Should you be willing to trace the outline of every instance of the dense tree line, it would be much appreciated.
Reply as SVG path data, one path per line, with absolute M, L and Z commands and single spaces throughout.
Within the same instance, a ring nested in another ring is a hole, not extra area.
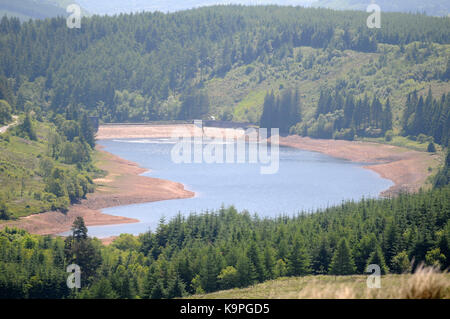
M 183 120 L 184 119 L 196 119 L 203 118 L 205 114 L 207 114 L 209 110 L 209 99 L 207 94 L 203 93 L 195 92 L 195 93 L 184 96 L 182 101 L 181 108 L 178 114 L 178 118 Z
M 416 91 L 415 91 L 408 95 L 403 116 L 403 135 L 416 136 L 422 134 L 433 137 L 435 142 L 448 147 L 450 135 L 450 94 L 443 94 L 440 99 L 434 99 L 430 88 L 426 97 L 420 96 L 419 98 Z
M 384 104 L 375 96 L 371 99 L 366 95 L 362 98 L 356 98 L 349 92 L 340 93 L 337 88 L 333 91 L 327 90 L 321 91 L 314 118 L 298 123 L 290 129 L 291 133 L 318 138 L 329 138 L 353 140 L 355 136 L 362 137 L 377 137 L 384 136 L 388 139 L 392 137 L 393 121 L 392 109 L 389 97 Z M 440 99 L 434 99 L 430 88 L 426 97 L 417 95 L 417 90 L 407 95 L 404 111 L 402 115 L 402 134 L 422 142 L 429 141 L 428 151 L 435 152 L 434 142 L 446 147 L 449 143 L 450 131 L 450 94 L 443 94 Z
M 301 122 L 290 130 L 304 136 L 308 136 L 318 138 L 329 138 L 353 140 L 356 135 L 363 137 L 374 137 L 383 136 L 387 131 L 392 130 L 392 110 L 389 97 L 384 104 L 375 96 L 371 99 L 366 95 L 362 98 L 356 98 L 349 92 L 342 94 L 336 89 L 334 93 L 327 90 L 321 91 L 316 110 L 315 115 L 312 119 Z
M 173 119 L 196 113 L 183 109 L 179 113 L 179 105 L 164 105 L 170 95 L 181 96 L 181 100 L 188 101 L 190 94 L 213 77 L 222 76 L 233 67 L 260 61 L 264 63 L 273 63 L 292 53 L 294 47 L 303 46 L 340 50 L 349 49 L 366 52 L 376 52 L 378 43 L 406 44 L 416 41 L 442 43 L 449 43 L 449 20 L 416 15 L 386 13 L 383 17 L 383 29 L 368 29 L 365 24 L 366 14 L 362 12 L 339 12 L 330 10 L 309 8 L 218 6 L 169 14 L 155 13 L 125 14 L 113 17 L 103 16 L 83 19 L 81 29 L 68 29 L 64 18 L 56 18 L 22 23 L 16 18 L 3 18 L 0 23 L 0 44 L 2 51 L 0 58 L 0 75 L 8 79 L 14 79 L 13 90 L 17 90 L 28 81 L 44 80 L 42 90 L 50 105 L 39 105 L 47 112 L 63 113 L 68 105 L 78 105 L 92 114 L 98 114 L 105 120 L 112 121 Z M 118 94 L 125 91 L 137 96 L 140 103 L 132 104 L 137 100 L 118 99 Z M 29 99 L 18 95 L 17 109 L 21 110 Z
M 388 199 L 365 199 L 359 202 L 346 202 L 341 205 L 317 211 L 312 214 L 302 213 L 294 217 L 281 216 L 277 218 L 263 219 L 245 212 L 239 213 L 232 207 L 214 212 L 185 217 L 179 216 L 166 223 L 162 220 L 156 231 L 143 234 L 138 237 L 122 234 L 109 246 L 101 246 L 100 241 L 87 238 L 87 231 L 81 218 L 75 221 L 71 236 L 64 239 L 30 235 L 23 231 L 7 229 L 0 232 L 0 293 L 6 298 L 63 297 L 96 298 L 170 298 L 236 287 L 244 287 L 259 282 L 284 276 L 301 276 L 313 274 L 347 275 L 364 273 L 368 264 L 379 264 L 383 273 L 398 273 L 409 272 L 422 262 L 444 268 L 450 267 L 450 188 L 446 186 L 431 191 L 414 194 L 404 194 Z M 65 285 L 65 267 L 72 262 L 82 266 L 83 289 L 74 292 L 69 292 Z
M 273 92 L 273 91 L 267 94 L 264 101 L 263 110 L 260 120 L 260 127 L 269 129 L 274 128 L 279 128 L 280 133 L 289 133 L 289 130 L 292 126 L 301 121 L 301 113 L 300 94 L 299 90 L 292 90 L 284 90 L 280 96 L 276 97 Z

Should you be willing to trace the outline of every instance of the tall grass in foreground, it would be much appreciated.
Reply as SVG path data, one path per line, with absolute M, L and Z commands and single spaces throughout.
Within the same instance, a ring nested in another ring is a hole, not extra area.
M 235 289 L 203 295 L 196 295 L 191 298 L 215 298 L 219 299 L 226 298 L 250 299 L 257 298 L 282 299 L 433 299 L 450 299 L 450 274 L 446 272 L 441 272 L 433 267 L 426 267 L 422 265 L 416 269 L 415 274 L 389 275 L 381 276 L 381 288 L 367 288 L 367 276 L 362 275 L 354 276 L 317 276 L 295 277 L 286 277 L 242 289 Z
M 395 295 L 391 298 L 397 298 L 395 297 L 410 299 L 429 299 L 450 298 L 450 285 L 447 273 L 440 273 L 435 267 L 425 267 L 421 264 L 416 272 L 408 279 L 404 285 L 402 285 L 398 296 Z

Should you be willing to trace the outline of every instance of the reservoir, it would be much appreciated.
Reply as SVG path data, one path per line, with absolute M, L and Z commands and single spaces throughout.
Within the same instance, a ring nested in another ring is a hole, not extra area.
M 186 189 L 195 192 L 195 198 L 169 200 L 109 208 L 103 210 L 104 213 L 138 219 L 140 223 L 88 227 L 89 235 L 100 238 L 118 235 L 122 233 L 138 234 L 155 229 L 162 218 L 167 222 L 179 213 L 186 216 L 190 214 L 216 210 L 223 206 L 227 207 L 233 205 L 239 211 L 246 210 L 261 217 L 276 217 L 282 215 L 294 215 L 302 211 L 312 212 L 317 209 L 339 204 L 347 200 L 359 200 L 363 198 L 378 197 L 380 193 L 393 185 L 392 181 L 382 178 L 376 173 L 361 166 L 368 164 L 355 163 L 314 152 L 279 146 L 279 168 L 277 173 L 265 175 L 260 173 L 261 163 L 175 163 L 170 154 L 176 142 L 169 139 L 118 139 L 116 140 L 101 140 L 97 143 L 102 145 L 106 151 L 136 163 L 149 170 L 142 175 L 174 181 L 184 184 Z

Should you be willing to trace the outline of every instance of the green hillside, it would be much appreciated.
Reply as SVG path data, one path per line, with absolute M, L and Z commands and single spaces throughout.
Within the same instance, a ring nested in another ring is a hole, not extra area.
M 440 80 L 438 74 L 443 71 L 450 54 L 450 46 L 437 44 L 420 48 L 419 43 L 412 43 L 401 48 L 395 45 L 387 45 L 379 44 L 377 53 L 368 53 L 349 50 L 330 50 L 316 49 L 309 47 L 298 47 L 294 49 L 291 55 L 285 57 L 275 65 L 266 64 L 257 61 L 245 66 L 233 68 L 222 78 L 215 78 L 205 83 L 205 88 L 208 92 L 212 108 L 211 113 L 219 117 L 227 110 L 233 114 L 233 120 L 242 121 L 258 122 L 261 115 L 265 94 L 272 90 L 278 93 L 288 88 L 299 88 L 302 96 L 303 117 L 308 118 L 313 117 L 321 90 L 328 88 L 333 89 L 337 86 L 343 91 L 348 87 L 357 97 L 363 97 L 368 91 L 371 96 L 376 96 L 383 100 L 390 98 L 394 115 L 394 122 L 399 127 L 406 98 L 408 93 L 417 90 L 420 95 L 426 95 L 430 86 L 435 97 L 440 98 L 442 94 L 450 92 L 449 82 Z M 410 60 L 407 55 L 415 46 L 423 57 L 420 62 Z
M 167 14 L 157 13 L 144 13 L 115 16 L 96 16 L 83 20 L 82 30 L 69 30 L 63 18 L 21 24 L 12 18 L 1 21 L 0 41 L 4 49 L 0 58 L 0 83 L 14 81 L 15 101 L 9 101 L 15 111 L 35 110 L 38 114 L 43 111 L 51 118 L 57 114 L 64 114 L 67 108 L 77 108 L 106 122 L 140 122 L 164 120 L 217 119 L 249 122 L 267 127 L 278 127 L 284 133 L 295 133 L 312 137 L 354 139 L 401 135 L 416 139 L 422 134 L 445 146 L 448 144 L 450 97 L 450 19 L 397 13 L 384 13 L 382 29 L 368 29 L 365 23 L 367 13 L 313 8 L 269 6 L 216 6 Z M 30 99 L 26 92 L 33 87 L 44 99 Z M 422 117 L 422 104 L 433 111 Z M 263 109 L 271 121 L 263 120 Z
M 18 94 L 24 81 L 33 82 L 38 78 L 45 78 L 44 94 L 50 98 L 50 108 L 46 111 L 61 112 L 69 105 L 79 105 L 93 115 L 98 115 L 106 122 L 162 120 L 182 118 L 215 117 L 221 119 L 247 120 L 258 124 L 265 95 L 270 89 L 278 93 L 290 88 L 298 88 L 301 94 L 302 112 L 305 118 L 313 116 L 321 90 L 338 88 L 357 97 L 367 94 L 371 97 L 375 95 L 383 102 L 390 97 L 397 128 L 407 95 L 416 89 L 420 95 L 431 86 L 436 99 L 450 91 L 447 75 L 448 48 L 450 24 L 448 20 L 415 15 L 387 13 L 383 19 L 387 27 L 379 30 L 368 29 L 365 25 L 365 13 L 338 12 L 324 9 L 312 9 L 277 7 L 254 7 L 222 6 L 180 12 L 171 14 L 149 13 L 111 17 L 94 17 L 85 21 L 82 32 L 67 29 L 62 19 L 38 25 L 31 23 L 20 27 L 13 21 L 3 21 L 0 41 L 8 44 L 1 58 L 1 73 L 7 78 L 20 78 Z M 203 105 L 190 105 L 199 96 L 205 96 Z M 17 108 L 22 111 L 27 100 L 20 97 Z M 22 41 L 13 41 L 15 29 Z M 32 37 L 28 30 L 34 30 L 36 37 Z M 35 105 L 44 110 L 44 105 Z
M 387 0 L 378 0 L 373 3 L 378 4 L 382 11 L 388 11 L 412 13 L 425 13 L 429 15 L 440 16 L 447 16 L 450 12 L 450 6 L 447 0 L 432 0 L 428 1 L 412 0 L 397 0 L 393 1 Z M 311 5 L 315 6 L 326 7 L 333 9 L 346 10 L 366 10 L 367 7 L 372 1 L 350 0 L 319 0 Z
M 71 205 L 86 197 L 86 194 L 94 191 L 94 185 L 91 178 L 98 172 L 91 163 L 92 148 L 86 141 L 86 132 L 80 133 L 81 128 L 86 125 L 72 120 L 59 122 L 59 126 L 42 119 L 35 120 L 29 112 L 26 116 L 21 116 L 18 124 L 0 135 L 0 223 L 5 221 L 38 213 L 58 210 L 65 213 Z

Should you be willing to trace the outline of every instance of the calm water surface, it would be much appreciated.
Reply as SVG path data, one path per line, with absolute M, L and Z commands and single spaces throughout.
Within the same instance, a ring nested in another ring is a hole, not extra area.
M 199 213 L 208 210 L 215 210 L 223 206 L 233 205 L 240 211 L 245 209 L 262 217 L 274 217 L 283 214 L 293 215 L 302 210 L 310 211 L 336 204 L 349 199 L 359 200 L 363 197 L 377 197 L 379 193 L 393 185 L 392 181 L 382 178 L 373 171 L 362 168 L 362 164 L 354 163 L 313 152 L 284 147 L 280 147 L 280 164 L 278 174 L 260 175 L 260 164 L 175 164 L 169 155 L 175 143 L 168 139 L 123 139 L 121 140 L 102 140 L 98 143 L 104 146 L 105 150 L 126 159 L 137 163 L 150 171 L 142 175 L 160 178 L 183 183 L 187 189 L 196 192 L 195 198 L 164 201 L 124 206 L 104 209 L 103 213 L 139 219 L 140 223 L 89 227 L 89 235 L 101 238 L 125 233 L 138 234 L 150 230 L 154 230 L 162 217 L 168 220 L 179 213 L 187 215 L 193 212 Z

